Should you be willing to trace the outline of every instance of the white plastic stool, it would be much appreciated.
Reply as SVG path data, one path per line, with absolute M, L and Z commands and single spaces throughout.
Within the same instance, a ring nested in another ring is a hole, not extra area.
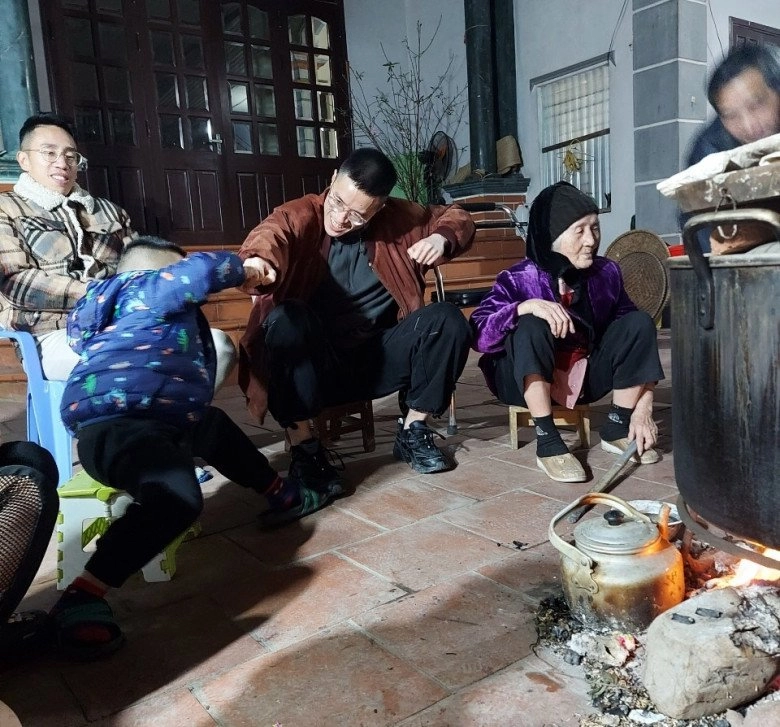
M 57 523 L 57 590 L 64 590 L 83 570 L 92 554 L 84 549 L 105 532 L 113 520 L 122 516 L 133 500 L 128 493 L 100 484 L 83 471 L 75 475 L 59 489 L 60 507 Z M 176 552 L 183 541 L 200 533 L 200 523 L 196 523 L 141 569 L 146 582 L 170 581 L 176 570 Z

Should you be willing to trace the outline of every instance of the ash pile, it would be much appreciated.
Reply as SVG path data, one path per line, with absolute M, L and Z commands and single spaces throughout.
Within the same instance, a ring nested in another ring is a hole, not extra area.
M 685 561 L 686 597 L 681 603 L 657 616 L 646 630 L 617 630 L 574 615 L 562 595 L 544 599 L 536 611 L 537 646 L 548 648 L 565 661 L 582 669 L 595 712 L 580 718 L 580 727 L 635 727 L 640 724 L 661 727 L 772 727 L 780 724 L 780 582 L 755 580 L 745 584 L 732 584 L 738 561 L 688 536 L 679 544 Z

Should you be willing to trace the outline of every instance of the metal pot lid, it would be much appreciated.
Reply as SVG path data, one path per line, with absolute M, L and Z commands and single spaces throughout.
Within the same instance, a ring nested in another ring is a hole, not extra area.
M 643 551 L 656 542 L 660 537 L 657 525 L 632 519 L 627 515 L 617 510 L 610 510 L 602 517 L 585 520 L 574 529 L 575 545 L 584 550 L 596 553 L 615 554 L 629 554 Z

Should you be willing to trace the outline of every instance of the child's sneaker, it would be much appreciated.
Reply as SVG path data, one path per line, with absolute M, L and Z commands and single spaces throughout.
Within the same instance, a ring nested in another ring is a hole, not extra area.
M 258 516 L 259 525 L 263 529 L 280 527 L 317 511 L 325 506 L 336 496 L 332 493 L 313 490 L 298 484 L 290 480 L 285 480 L 285 489 L 292 487 L 297 487 L 297 493 L 284 504 L 281 500 L 273 501 L 269 509 Z

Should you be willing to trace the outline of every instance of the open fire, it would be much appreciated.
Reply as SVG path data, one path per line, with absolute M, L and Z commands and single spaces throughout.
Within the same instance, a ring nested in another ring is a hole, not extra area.
M 736 727 L 780 725 L 780 570 L 763 566 L 747 558 L 740 559 L 695 538 L 691 532 L 683 528 L 673 540 L 685 563 L 685 594 L 683 600 L 657 616 L 646 630 L 632 625 L 583 618 L 580 607 L 570 611 L 571 597 L 548 600 L 540 606 L 537 623 L 541 643 L 553 647 L 569 664 L 580 664 L 589 683 L 592 703 L 600 712 L 581 718 L 580 727 L 650 725 L 661 727 Z M 761 561 L 780 562 L 780 551 L 765 549 Z
M 780 586 L 780 569 L 774 569 L 760 565 L 750 560 L 744 559 L 738 562 L 733 575 L 723 577 L 716 580 L 715 587 L 734 587 L 756 583 L 763 583 L 767 584 L 778 583 Z M 766 549 L 763 554 L 768 557 L 778 561 L 780 564 L 780 551 L 776 550 Z

